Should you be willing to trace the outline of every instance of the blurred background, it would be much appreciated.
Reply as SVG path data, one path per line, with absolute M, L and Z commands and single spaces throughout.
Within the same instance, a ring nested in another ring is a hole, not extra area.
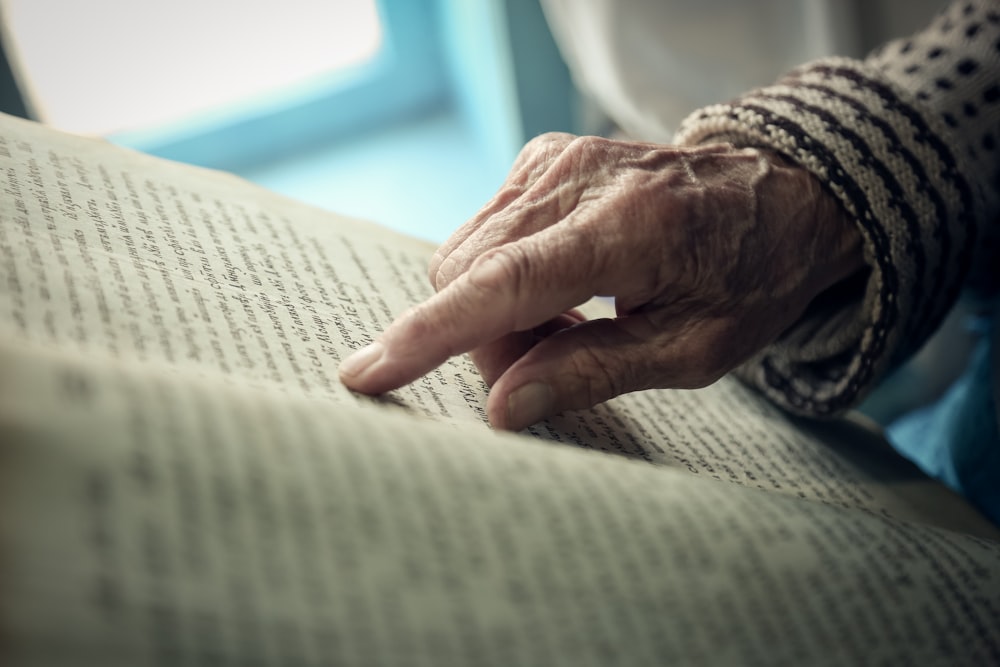
M 373 0 L 1 0 L 0 110 L 28 116 L 69 131 L 107 137 L 113 142 L 172 159 L 230 171 L 285 194 L 345 214 L 366 218 L 435 242 L 442 241 L 494 193 L 523 142 L 546 130 L 605 135 L 616 127 L 600 109 L 607 110 L 633 135 L 664 141 L 686 111 L 768 82 L 792 65 L 826 53 L 858 55 L 886 38 L 918 28 L 941 3 L 923 0 Z M 653 121 L 627 107 L 627 98 L 658 90 Z

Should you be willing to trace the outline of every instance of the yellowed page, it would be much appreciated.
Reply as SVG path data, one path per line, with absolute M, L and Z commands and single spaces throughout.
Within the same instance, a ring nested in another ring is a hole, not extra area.
M 1000 544 L 872 514 L 711 481 L 677 471 L 472 428 L 422 422 L 366 406 L 333 408 L 328 403 L 93 360 L 68 359 L 0 341 L 0 598 L 0 648 L 5 666 L 212 664 L 245 665 L 412 665 L 881 664 L 993 664 L 1000 649 Z
M 4 117 L 0 139 L 0 163 L 6 173 L 1 242 L 7 286 L 0 298 L 1 328 L 36 341 L 132 361 L 164 361 L 182 370 L 226 376 L 239 383 L 271 384 L 296 393 L 320 393 L 343 400 L 350 395 L 336 381 L 336 364 L 346 351 L 365 345 L 394 313 L 428 293 L 424 271 L 430 248 L 424 243 L 284 199 L 227 174 L 168 163 L 92 140 L 53 133 L 38 125 Z M 416 407 L 427 399 L 408 396 Z
M 224 174 L 168 163 L 90 140 L 57 134 L 37 125 L 4 117 L 0 119 L 0 169 L 4 191 L 0 204 L 0 332 L 65 350 L 206 377 L 349 404 L 359 401 L 336 381 L 336 364 L 346 353 L 370 341 L 396 314 L 430 294 L 425 272 L 430 247 L 380 228 L 293 202 Z M 532 435 L 679 468 L 712 479 L 972 530 L 983 521 L 946 491 L 899 461 L 890 469 L 885 454 L 854 446 L 853 436 L 831 444 L 812 435 L 735 381 L 726 380 L 699 392 L 649 392 L 623 397 L 594 410 L 567 415 L 530 429 Z M 466 357 L 453 360 L 420 381 L 384 397 L 381 402 L 402 407 L 415 416 L 454 421 L 483 421 L 486 387 Z

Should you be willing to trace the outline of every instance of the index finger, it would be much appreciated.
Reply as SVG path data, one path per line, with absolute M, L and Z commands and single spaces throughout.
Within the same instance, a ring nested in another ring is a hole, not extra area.
M 547 243 L 543 233 L 499 247 L 479 258 L 469 270 L 428 300 L 404 313 L 387 328 L 376 342 L 345 360 L 340 367 L 340 378 L 349 388 L 368 394 L 382 393 L 411 382 L 453 356 L 472 350 L 512 332 L 533 328 L 584 302 L 595 293 L 586 277 L 593 265 L 581 260 L 574 243 Z

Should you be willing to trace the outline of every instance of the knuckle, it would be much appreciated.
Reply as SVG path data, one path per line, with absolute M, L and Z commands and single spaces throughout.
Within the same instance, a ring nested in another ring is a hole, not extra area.
M 469 279 L 476 288 L 482 292 L 493 293 L 501 291 L 519 293 L 524 285 L 528 282 L 528 276 L 531 267 L 524 250 L 518 245 L 513 242 L 490 250 L 476 260 L 469 274 Z
M 539 135 L 530 140 L 521 150 L 515 160 L 507 181 L 509 185 L 520 186 L 515 194 L 519 194 L 545 174 L 553 164 L 564 158 L 567 149 L 578 138 L 574 135 L 553 132 Z
M 441 275 L 441 268 L 443 263 L 446 258 L 442 254 L 440 250 L 437 250 L 432 257 L 428 267 L 428 279 L 431 285 L 438 291 L 441 289 L 442 276 Z
M 435 335 L 436 331 L 438 318 L 434 317 L 429 311 L 428 302 L 423 302 L 412 307 L 399 318 L 399 321 L 404 324 L 403 330 L 400 335 L 412 340 L 423 340 Z
M 565 148 L 564 153 L 567 157 L 576 161 L 588 160 L 595 152 L 605 141 L 601 138 L 590 136 L 575 137 Z
M 500 187 L 484 209 L 484 222 L 488 221 L 511 207 L 525 193 L 529 177 L 528 170 L 521 169 Z
M 394 332 L 398 338 L 409 342 L 422 341 L 421 354 L 431 351 L 444 357 L 451 357 L 464 351 L 456 338 L 456 332 L 460 331 L 462 324 L 467 321 L 463 314 L 460 302 L 453 299 L 439 300 L 430 300 L 417 305 L 408 310 L 400 321 L 406 323 Z
M 587 346 L 580 348 L 579 353 L 571 357 L 573 364 L 572 372 L 582 384 L 582 395 L 588 407 L 599 404 L 623 393 L 627 390 L 628 383 L 625 377 L 627 370 L 623 364 L 609 365 L 608 360 L 597 354 Z
M 526 142 L 519 152 L 515 160 L 512 171 L 517 171 L 524 166 L 537 162 L 546 162 L 550 160 L 552 155 L 560 153 L 563 149 L 575 139 L 574 135 L 558 132 L 548 132 L 536 136 Z
M 455 280 L 464 271 L 464 267 L 455 257 L 454 252 L 436 262 L 436 265 L 432 266 L 432 271 L 430 277 L 431 283 L 436 291 L 440 291 Z

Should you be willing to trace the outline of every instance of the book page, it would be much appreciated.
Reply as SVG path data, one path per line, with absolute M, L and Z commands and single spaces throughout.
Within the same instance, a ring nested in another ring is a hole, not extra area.
M 238 383 L 271 384 L 296 393 L 320 393 L 346 401 L 350 395 L 336 380 L 336 365 L 345 353 L 367 344 L 397 311 L 429 294 L 424 273 L 430 246 L 385 230 L 305 206 L 254 187 L 233 176 L 158 160 L 97 141 L 53 133 L 37 125 L 6 119 L 0 141 L 0 164 L 4 169 L 4 219 L 0 237 L 7 288 L 0 303 L 4 327 L 21 336 L 63 347 L 137 362 L 164 361 L 184 371 L 225 376 Z
M 669 469 L 462 426 L 421 422 L 366 406 L 332 409 L 327 402 L 181 377 L 0 344 L 0 592 L 0 650 L 8 667 L 67 665 L 390 665 L 901 664 L 993 664 L 1000 646 L 1000 543 L 711 480 Z
M 335 378 L 338 360 L 372 340 L 398 313 L 432 294 L 425 273 L 431 250 L 425 243 L 279 197 L 229 175 L 162 161 L 91 140 L 59 134 L 35 124 L 4 117 L 0 119 L 0 170 L 4 194 L 0 202 L 0 332 L 55 347 L 192 376 L 213 377 L 244 386 L 266 387 L 348 405 L 368 401 L 348 392 Z M 943 489 L 900 461 L 895 473 L 871 474 L 863 451 L 846 454 L 768 405 L 733 379 L 697 392 L 650 391 L 623 397 L 592 410 L 569 414 L 528 429 L 534 436 L 675 467 L 708 478 L 972 530 L 983 520 Z M 467 357 L 460 357 L 379 401 L 435 420 L 485 422 L 486 386 Z
M 582 428 L 603 434 L 598 446 L 619 442 L 642 442 L 654 452 L 648 460 L 706 478 L 846 507 L 852 507 L 973 533 L 996 530 L 992 523 L 951 490 L 934 481 L 894 451 L 876 426 L 857 414 L 830 424 L 792 418 L 769 403 L 752 389 L 729 377 L 709 387 L 695 391 L 673 390 L 647 391 L 620 397 L 585 414 L 569 414 L 551 421 L 556 439 L 564 420 L 579 420 Z M 530 430 L 535 431 L 551 428 L 543 424 Z M 624 450 L 635 451 L 630 443 Z

